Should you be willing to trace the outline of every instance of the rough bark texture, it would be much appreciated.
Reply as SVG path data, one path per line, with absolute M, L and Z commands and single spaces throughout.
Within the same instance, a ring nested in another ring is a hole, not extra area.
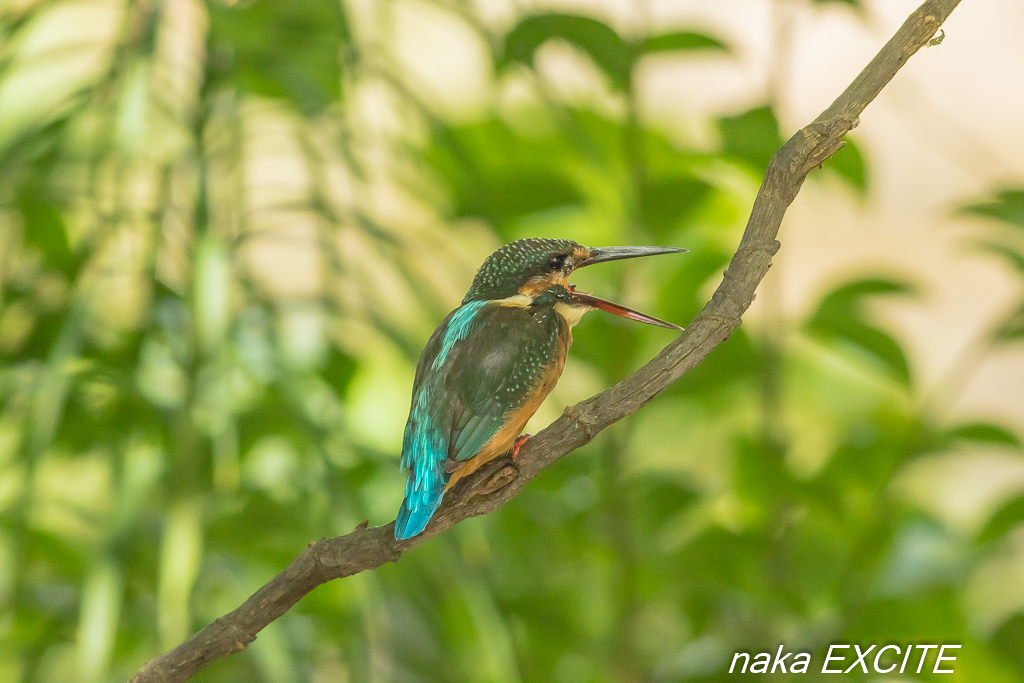
M 929 0 L 916 10 L 853 82 L 816 120 L 796 133 L 772 158 L 740 243 L 713 298 L 682 335 L 632 376 L 595 396 L 565 410 L 564 415 L 522 447 L 518 469 L 504 458 L 490 463 L 451 491 L 423 534 L 401 542 L 394 540 L 393 523 L 369 529 L 365 524 L 347 535 L 313 542 L 289 566 L 236 609 L 212 623 L 172 650 L 150 661 L 131 679 L 131 683 L 181 683 L 218 658 L 244 649 L 260 631 L 318 585 L 397 561 L 403 552 L 467 518 L 486 514 L 508 501 L 545 467 L 591 440 L 601 430 L 638 410 L 730 336 L 746 311 L 779 246 L 776 237 L 784 215 L 797 194 L 808 172 L 842 148 L 841 138 L 859 123 L 859 115 L 907 61 L 936 33 L 960 0 Z

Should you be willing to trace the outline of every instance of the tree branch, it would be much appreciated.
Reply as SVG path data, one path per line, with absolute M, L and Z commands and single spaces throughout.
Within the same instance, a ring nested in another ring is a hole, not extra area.
M 400 560 L 402 553 L 467 518 L 486 514 L 511 499 L 546 466 L 588 442 L 603 429 L 638 410 L 730 336 L 740 322 L 779 247 L 776 237 L 784 215 L 808 173 L 842 147 L 841 138 L 859 123 L 859 115 L 914 53 L 926 44 L 957 5 L 960 0 L 927 0 L 910 17 L 846 90 L 816 120 L 793 135 L 772 158 L 739 245 L 714 296 L 687 330 L 650 362 L 628 378 L 597 395 L 565 410 L 563 416 L 526 443 L 520 454 L 520 468 L 501 458 L 487 465 L 453 489 L 422 535 L 403 541 L 394 540 L 393 523 L 371 529 L 363 525 L 348 535 L 314 542 L 282 572 L 232 612 L 221 617 L 172 650 L 150 661 L 131 679 L 131 683 L 181 683 L 219 657 L 242 650 L 256 638 L 256 634 L 320 584 Z

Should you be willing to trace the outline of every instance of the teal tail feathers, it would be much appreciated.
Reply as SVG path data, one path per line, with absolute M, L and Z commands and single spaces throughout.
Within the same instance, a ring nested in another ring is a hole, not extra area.
M 449 451 L 448 437 L 442 432 L 431 426 L 434 421 L 429 417 L 434 385 L 416 393 L 403 439 L 401 465 L 409 470 L 404 499 L 396 519 L 395 532 L 396 539 L 403 540 L 421 533 L 441 503 L 449 476 L 445 471 L 444 463 Z
M 395 539 L 403 540 L 417 535 L 422 532 L 442 501 L 445 487 L 443 480 L 426 490 L 417 490 L 415 473 L 410 473 L 409 479 L 406 486 L 406 496 L 399 510 L 395 526 Z

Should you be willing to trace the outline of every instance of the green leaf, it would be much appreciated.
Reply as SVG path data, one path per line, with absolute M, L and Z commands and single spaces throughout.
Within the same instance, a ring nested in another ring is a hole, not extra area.
M 1024 494 L 1013 498 L 1003 504 L 990 518 L 975 540 L 979 543 L 986 543 L 1003 537 L 1009 532 L 1024 523 Z
M 644 54 L 672 51 L 707 50 L 718 50 L 729 53 L 729 49 L 723 42 L 705 35 L 691 32 L 673 32 L 644 38 L 640 43 L 640 52 Z
M 868 185 L 867 167 L 860 149 L 853 141 L 846 139 L 843 147 L 825 162 L 824 167 L 833 171 L 848 182 L 862 194 L 866 193 Z
M 997 194 L 995 201 L 975 204 L 966 206 L 961 209 L 962 213 L 972 214 L 995 219 L 1024 229 L 1024 190 L 1008 190 Z
M 962 440 L 977 441 L 985 443 L 1002 444 L 1017 447 L 1022 445 L 1020 439 L 1010 431 L 1000 426 L 989 423 L 983 423 L 979 422 L 962 425 L 947 432 L 949 438 Z
M 326 363 L 322 373 L 325 379 L 337 393 L 339 397 L 344 397 L 358 367 L 357 362 L 351 357 L 332 345 L 329 349 Z
M 29 190 L 20 197 L 20 208 L 25 227 L 25 243 L 38 249 L 47 265 L 60 271 L 70 278 L 74 278 L 79 264 L 70 247 L 63 219 L 56 207 L 37 192 Z
M 621 90 L 628 90 L 631 70 L 635 59 L 634 49 L 613 28 L 593 18 L 563 13 L 548 13 L 528 16 L 523 19 L 506 35 L 503 56 L 498 66 L 503 66 L 513 63 L 522 63 L 532 66 L 536 50 L 548 40 L 556 38 L 567 41 L 586 53 L 609 78 L 613 86 Z
M 673 177 L 655 178 L 648 181 L 643 189 L 641 213 L 644 222 L 658 239 L 664 239 L 689 216 L 693 215 L 712 190 L 710 185 L 690 175 L 681 175 Z
M 843 4 L 847 5 L 856 9 L 862 9 L 861 5 L 860 0 L 814 0 L 815 5 L 838 4 Z
M 1024 254 L 1017 250 L 1009 246 L 995 242 L 985 241 L 977 241 L 970 244 L 982 251 L 990 253 L 1004 258 L 1017 270 L 1024 274 Z
M 335 0 L 256 0 L 250 3 L 239 3 L 229 6 L 219 2 L 210 3 L 210 46 L 209 69 L 213 83 L 226 82 L 245 92 L 267 97 L 287 99 L 303 112 L 314 114 L 341 96 L 341 52 L 350 42 L 348 26 L 340 4 Z
M 856 346 L 865 351 L 882 363 L 883 367 L 888 374 L 905 386 L 909 386 L 911 381 L 909 366 L 905 354 L 900 346 L 891 335 L 870 325 L 852 324 L 845 329 L 837 331 L 836 338 L 851 342 Z
M 993 334 L 993 341 L 1004 343 L 1016 341 L 1024 339 L 1024 302 L 1018 306 L 1018 307 L 1002 320 L 999 326 Z
M 777 119 L 770 106 L 763 106 L 732 117 L 724 117 L 717 122 L 723 143 L 724 153 L 737 158 L 747 163 L 759 173 L 763 173 L 774 154 L 783 144 Z
M 912 295 L 915 291 L 913 286 L 908 283 L 884 278 L 868 278 L 842 285 L 828 294 L 819 307 L 819 311 L 825 309 L 844 313 L 855 308 L 859 308 L 863 297 L 877 295 Z
M 991 637 L 992 646 L 999 651 L 1020 670 L 1024 670 L 1024 613 L 1018 612 L 1006 620 Z
M 827 343 L 837 343 L 851 345 L 866 353 L 880 363 L 885 372 L 904 385 L 910 385 L 909 365 L 899 344 L 887 333 L 866 322 L 863 304 L 864 297 L 880 295 L 905 295 L 912 292 L 911 285 L 891 280 L 875 278 L 853 282 L 839 287 L 824 298 L 815 313 L 806 323 L 805 328 L 809 335 Z
M 533 138 L 520 135 L 500 120 L 493 120 L 440 130 L 428 155 L 428 159 L 447 186 L 451 197 L 455 216 L 478 216 L 504 228 L 525 215 L 582 203 L 585 199 L 565 168 L 569 152 L 558 138 Z
M 645 520 L 655 520 L 652 526 L 657 527 L 692 504 L 698 497 L 697 493 L 691 485 L 662 473 L 648 473 L 633 482 L 634 494 L 643 506 L 643 514 L 638 516 Z

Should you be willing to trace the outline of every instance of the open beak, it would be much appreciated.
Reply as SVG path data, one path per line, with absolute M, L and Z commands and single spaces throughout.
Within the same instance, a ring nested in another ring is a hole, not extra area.
M 619 247 L 610 247 L 590 248 L 588 257 L 577 265 L 577 269 L 597 263 L 647 256 L 674 253 L 683 253 L 689 251 L 681 248 L 663 247 L 623 246 Z M 569 285 L 576 302 L 580 305 L 601 310 L 625 318 L 669 329 L 680 330 L 685 328 L 661 320 L 609 301 L 575 291 L 575 286 Z

